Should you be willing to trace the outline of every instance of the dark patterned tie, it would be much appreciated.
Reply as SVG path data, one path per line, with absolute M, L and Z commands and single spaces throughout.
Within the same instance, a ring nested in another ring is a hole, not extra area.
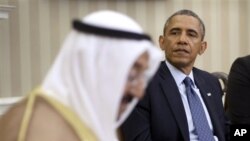
M 213 134 L 208 124 L 208 122 L 206 118 L 205 112 L 203 108 L 202 104 L 198 96 L 192 88 L 193 82 L 190 77 L 186 77 L 183 82 L 184 82 L 186 89 L 187 98 L 188 100 L 191 112 L 193 121 L 194 122 L 195 130 L 198 136 L 199 140 L 200 141 L 214 141 Z

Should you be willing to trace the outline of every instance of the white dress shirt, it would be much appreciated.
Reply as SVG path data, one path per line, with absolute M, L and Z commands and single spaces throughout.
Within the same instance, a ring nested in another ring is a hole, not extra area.
M 199 90 L 195 83 L 193 75 L 193 71 L 188 75 L 185 74 L 172 65 L 166 60 L 165 62 L 169 69 L 175 81 L 181 95 L 181 98 L 184 106 L 185 112 L 187 118 L 189 131 L 190 141 L 198 141 L 198 137 L 196 133 L 195 135 L 194 129 L 195 129 L 189 105 L 186 93 L 185 83 L 184 85 L 183 81 L 187 76 L 191 78 L 194 83 L 195 84 L 191 87 L 193 88 L 195 92 L 198 96 L 199 97 L 203 107 L 210 129 L 213 131 L 213 128 L 209 114 L 205 104 L 202 98 Z M 214 137 L 215 141 L 218 141 L 218 139 L 215 135 Z

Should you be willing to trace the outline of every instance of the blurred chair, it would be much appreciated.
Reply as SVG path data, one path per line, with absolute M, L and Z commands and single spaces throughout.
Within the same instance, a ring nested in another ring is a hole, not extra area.
M 0 116 L 4 114 L 11 106 L 21 100 L 22 97 L 7 97 L 5 98 L 0 98 Z
M 226 111 L 227 105 L 227 101 L 226 94 L 227 88 L 228 78 L 228 74 L 223 72 L 212 72 L 211 74 L 215 76 L 217 78 L 218 78 L 221 84 L 223 92 L 223 98 L 222 96 L 223 100 L 224 108 Z

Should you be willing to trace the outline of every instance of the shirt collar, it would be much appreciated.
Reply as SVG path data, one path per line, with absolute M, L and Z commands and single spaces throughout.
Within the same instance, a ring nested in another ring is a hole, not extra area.
M 194 83 L 194 79 L 193 72 L 192 70 L 189 75 L 187 75 L 182 72 L 171 64 L 166 60 L 167 61 L 165 61 L 168 68 L 169 68 L 170 72 L 174 78 L 177 85 L 178 86 L 182 85 L 183 84 L 183 80 L 187 77 L 190 77 Z

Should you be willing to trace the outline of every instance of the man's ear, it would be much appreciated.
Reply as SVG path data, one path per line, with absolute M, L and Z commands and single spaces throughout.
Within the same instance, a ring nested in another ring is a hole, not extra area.
M 199 51 L 199 55 L 202 55 L 205 51 L 207 48 L 207 42 L 206 41 L 202 41 L 200 50 Z
M 165 50 L 164 45 L 164 37 L 165 36 L 161 35 L 159 37 L 159 44 L 161 49 L 164 50 Z

